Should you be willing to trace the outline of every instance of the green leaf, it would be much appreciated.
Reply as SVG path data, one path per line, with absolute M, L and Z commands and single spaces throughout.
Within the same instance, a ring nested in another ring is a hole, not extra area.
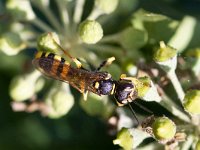
M 164 41 L 168 41 L 174 33 L 179 23 L 178 21 L 173 20 L 166 16 L 149 12 L 141 9 L 135 13 L 134 14 L 131 21 L 132 24 L 135 28 L 140 29 L 146 30 L 148 33 L 149 41 L 157 43 L 156 42 L 163 40 Z
M 126 49 L 130 50 L 134 49 L 138 49 L 142 47 L 146 44 L 147 40 L 147 33 L 145 31 L 136 29 L 132 27 L 128 27 L 119 34 L 118 41 L 122 46 L 123 47 Z

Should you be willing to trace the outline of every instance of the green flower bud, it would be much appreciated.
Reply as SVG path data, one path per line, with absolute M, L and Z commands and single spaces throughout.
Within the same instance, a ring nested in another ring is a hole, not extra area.
M 35 91 L 38 92 L 41 90 L 42 90 L 43 86 L 44 88 L 45 82 L 44 78 L 40 78 L 36 81 L 35 86 Z
M 192 49 L 188 51 L 186 55 L 189 56 L 189 62 L 190 60 L 189 66 L 192 70 L 196 76 L 198 76 L 200 72 L 200 48 L 195 48 L 197 49 Z
M 133 146 L 133 136 L 132 136 L 130 131 L 126 128 L 123 128 L 118 132 L 117 137 L 115 140 L 113 140 L 114 145 L 118 145 L 120 146 L 125 150 L 132 150 Z
M 186 111 L 187 111 L 192 114 L 200 114 L 200 108 L 199 110 L 200 102 L 200 90 L 191 90 L 187 92 L 186 93 L 186 94 L 183 101 L 183 105 Z
M 175 136 L 176 132 L 176 126 L 173 121 L 166 117 L 160 117 L 156 119 L 155 120 L 152 126 L 153 126 L 153 133 L 156 139 L 159 140 L 170 140 Z
M 41 72 L 35 71 L 30 74 L 15 77 L 11 82 L 10 89 L 10 96 L 11 96 L 13 100 L 18 101 L 22 101 L 26 100 L 30 98 L 34 95 L 36 91 L 35 86 L 37 80 L 41 74 L 39 73 Z
M 126 69 L 128 73 L 132 76 L 136 76 L 137 72 L 137 67 L 135 65 L 131 64 L 127 64 Z
M 0 50 L 4 52 L 5 54 L 10 55 L 15 55 L 17 54 L 26 47 L 26 44 L 24 43 L 23 42 L 19 35 L 15 33 L 11 32 L 8 32 L 4 34 L 0 37 Z
M 104 13 L 109 14 L 111 13 L 117 8 L 119 0 L 95 0 L 95 6 L 104 12 Z
M 90 92 L 87 99 L 85 102 L 82 98 L 80 101 L 80 105 L 83 109 L 87 113 L 92 116 L 100 116 L 104 118 L 106 118 L 110 117 L 114 110 L 114 106 L 113 103 L 111 103 L 107 96 L 101 96 L 101 97 L 95 94 L 91 93 Z
M 137 85 L 138 95 L 140 97 L 144 97 L 147 92 L 151 87 L 151 82 L 150 78 L 149 78 L 145 76 L 146 77 L 142 77 L 138 78 L 138 82 L 139 81 Z
M 45 99 L 45 102 L 48 107 L 49 107 L 48 116 L 48 117 L 56 119 L 57 118 L 59 118 L 67 114 L 71 109 L 74 104 L 74 98 L 69 89 L 69 85 L 65 84 L 66 85 L 62 84 L 64 85 L 60 88 L 54 87 L 56 88 L 51 89 L 51 91 L 50 91 Z
M 48 32 L 50 33 L 45 33 L 41 35 L 38 39 L 37 44 L 37 49 L 40 51 L 54 52 L 55 54 L 55 52 L 59 52 L 60 48 L 58 44 L 60 44 L 60 41 L 58 35 L 54 32 Z
M 200 48 L 195 48 L 197 49 L 192 49 L 187 52 L 187 56 L 188 56 L 196 58 L 200 58 Z
M 129 130 L 131 135 L 133 136 L 133 142 L 134 140 L 133 145 L 132 149 L 138 148 L 136 147 L 138 146 L 142 143 L 144 139 L 151 137 L 152 136 L 142 130 L 137 128 L 130 128 Z
M 144 100 L 147 101 L 155 101 L 159 102 L 161 101 L 161 97 L 159 95 L 157 91 L 157 89 L 154 85 L 150 78 L 148 77 L 141 77 L 137 79 L 140 81 L 138 85 L 137 84 L 138 96 L 139 97 Z
M 35 19 L 36 16 L 35 15 L 34 11 L 33 11 L 29 0 L 22 0 L 18 1 L 14 0 L 8 0 L 6 4 L 6 6 L 11 13 L 14 17 L 15 18 L 19 20 L 31 20 Z
M 36 34 L 33 29 L 29 26 L 27 26 L 27 25 L 20 22 L 15 22 L 11 24 L 10 29 L 12 31 L 16 33 L 20 36 L 23 41 L 28 41 L 34 39 L 35 39 Z
M 195 150 L 200 150 L 200 140 L 198 140 L 195 147 Z
M 162 40 L 160 43 L 160 48 L 155 52 L 154 57 L 155 62 L 159 64 L 163 70 L 167 72 L 171 70 L 175 70 L 176 69 L 177 61 L 177 53 L 176 49 L 173 48 L 165 45 L 165 44 Z
M 97 21 L 91 20 L 85 20 L 87 21 L 82 22 L 79 27 L 79 35 L 83 42 L 89 44 L 94 44 L 98 42 L 103 36 L 103 30 L 101 26 Z

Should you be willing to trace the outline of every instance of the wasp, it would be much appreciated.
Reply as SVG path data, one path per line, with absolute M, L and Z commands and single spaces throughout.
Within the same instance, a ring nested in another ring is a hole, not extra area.
M 63 52 L 66 55 L 75 63 L 76 67 L 73 67 L 70 62 L 66 61 L 63 57 L 60 57 L 60 56 L 50 52 L 46 52 L 38 51 L 35 56 L 35 57 L 32 62 L 35 67 L 43 74 L 48 77 L 66 82 L 76 89 L 81 93 L 84 95 L 84 99 L 86 100 L 88 91 L 92 92 L 98 95 L 111 95 L 114 93 L 115 87 L 115 82 L 112 78 L 110 74 L 106 72 L 100 71 L 101 68 L 112 63 L 115 59 L 114 57 L 109 58 L 105 61 L 101 63 L 99 67 L 94 71 L 91 71 L 84 68 L 79 60 L 73 57 L 65 50 L 54 40 L 55 43 Z
M 38 51 L 35 56 L 33 60 L 33 65 L 43 74 L 48 77 L 65 82 L 66 82 L 83 94 L 85 101 L 87 98 L 88 91 L 96 94 L 100 96 L 103 95 L 114 95 L 118 105 L 120 106 L 124 105 L 129 104 L 134 100 L 137 98 L 137 90 L 135 85 L 134 82 L 136 79 L 132 77 L 127 77 L 123 74 L 121 75 L 119 80 L 115 80 L 111 78 L 113 77 L 108 72 L 100 71 L 101 68 L 107 65 L 109 65 L 116 59 L 113 57 L 109 58 L 101 63 L 97 69 L 93 71 L 88 70 L 84 68 L 79 60 L 73 57 L 58 44 L 58 45 L 65 55 L 66 54 L 76 65 L 76 67 L 73 67 L 70 62 L 66 61 L 63 57 L 60 57 L 60 56 L 50 52 L 46 52 Z M 132 109 L 131 107 L 132 112 L 134 113 Z
M 43 74 L 48 77 L 66 82 L 79 91 L 79 92 L 84 94 L 84 100 L 85 98 L 86 100 L 88 91 L 92 92 L 98 95 L 112 95 L 114 92 L 115 83 L 110 74 L 106 72 L 98 71 L 101 67 L 99 67 L 99 69 L 95 71 L 90 71 L 82 67 L 81 63 L 76 59 L 73 59 L 78 67 L 72 67 L 69 62 L 67 62 L 64 58 L 57 55 L 53 53 L 39 51 L 39 52 L 36 53 L 35 58 L 33 61 L 34 66 Z M 104 65 L 111 61 L 115 58 L 110 58 L 105 62 L 103 63 Z

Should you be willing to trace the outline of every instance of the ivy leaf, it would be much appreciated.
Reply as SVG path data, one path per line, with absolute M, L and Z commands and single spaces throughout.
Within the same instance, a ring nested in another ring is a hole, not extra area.
M 134 14 L 131 20 L 132 25 L 136 28 L 146 30 L 148 34 L 149 41 L 157 43 L 157 42 L 162 40 L 164 41 L 168 41 L 175 32 L 179 24 L 179 22 L 168 17 L 160 14 L 158 14 L 152 13 L 141 9 L 135 13 Z

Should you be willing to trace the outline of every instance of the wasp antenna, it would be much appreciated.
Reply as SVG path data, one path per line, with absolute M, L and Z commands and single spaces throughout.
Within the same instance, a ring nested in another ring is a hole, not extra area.
M 52 37 L 53 42 L 57 45 L 62 52 L 70 58 L 72 59 L 73 58 L 65 49 L 64 51 L 64 47 L 63 49 L 60 44 L 56 42 L 56 40 Z
M 139 121 L 134 110 L 133 109 L 130 103 L 128 103 L 128 105 L 133 115 L 137 122 L 137 127 L 139 125 Z
M 102 67 L 107 66 L 111 64 L 112 64 L 112 63 L 115 59 L 115 57 L 111 57 L 101 63 L 99 66 L 96 70 L 97 71 L 99 71 Z
M 135 104 L 142 109 L 147 112 L 151 114 L 153 114 L 153 112 L 147 108 L 138 103 L 139 102 L 133 101 L 134 103 Z
M 79 68 L 83 67 L 82 66 L 81 62 L 76 58 L 73 57 L 65 50 L 53 39 L 54 43 L 60 48 L 61 51 L 62 49 L 62 52 L 75 62 L 76 66 Z

